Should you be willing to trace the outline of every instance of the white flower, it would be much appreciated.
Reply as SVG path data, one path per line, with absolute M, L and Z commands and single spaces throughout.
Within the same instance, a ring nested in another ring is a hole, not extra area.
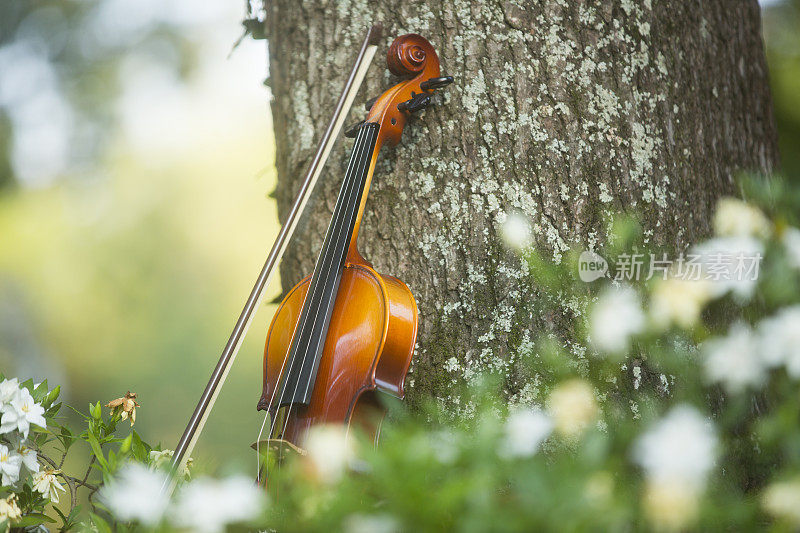
M 790 522 L 795 526 L 800 526 L 800 491 L 800 479 L 795 479 L 790 481 L 772 483 L 765 491 L 762 497 L 762 505 L 768 513 L 776 517 L 784 519 Z
M 171 463 L 174 454 L 173 450 L 166 449 L 164 450 L 152 450 L 149 455 L 150 465 L 154 468 L 161 468 L 167 466 Z M 182 469 L 182 475 L 185 477 L 190 475 L 190 468 L 193 464 L 193 458 L 189 457 Z
M 584 431 L 596 418 L 599 411 L 592 387 L 587 381 L 580 379 L 572 379 L 559 384 L 550 394 L 547 401 L 547 409 L 554 422 L 556 431 L 568 437 L 575 437 Z
M 758 327 L 760 339 L 761 352 L 765 362 L 768 366 L 775 367 L 783 365 L 790 376 L 796 379 L 800 377 L 800 306 L 796 305 L 781 310 L 773 317 L 763 320 Z
M 766 371 L 763 360 L 759 353 L 758 339 L 747 325 L 742 323 L 737 323 L 732 326 L 727 336 L 714 338 L 703 343 L 701 348 L 705 357 L 704 366 L 706 378 L 713 383 L 722 383 L 728 392 L 734 394 L 742 392 L 748 388 L 759 388 L 766 379 Z
M 149 454 L 149 458 L 151 466 L 158 468 L 165 465 L 169 463 L 174 454 L 173 450 L 166 449 L 164 450 L 152 450 Z
M 590 318 L 590 340 L 599 350 L 611 353 L 622 353 L 628 349 L 631 336 L 639 333 L 644 329 L 645 319 L 636 293 L 631 287 L 621 286 L 623 287 L 606 289 L 591 309 Z
M 762 242 L 752 237 L 741 236 L 739 237 L 724 237 L 712 239 L 693 247 L 691 252 L 698 257 L 703 279 L 710 281 L 713 297 L 722 297 L 730 291 L 736 300 L 743 302 L 749 301 L 755 290 L 765 247 Z
M 100 490 L 99 498 L 117 518 L 123 521 L 136 520 L 146 525 L 152 526 L 159 523 L 168 505 L 168 499 L 163 489 L 167 479 L 164 473 L 150 469 L 137 463 L 130 463 L 122 468 L 117 476 Z
M 455 434 L 451 431 L 443 430 L 431 433 L 429 435 L 434 455 L 439 462 L 445 464 L 452 464 L 458 458 L 459 452 L 458 442 Z
M 245 521 L 256 517 L 261 510 L 263 499 L 262 493 L 252 480 L 243 476 L 239 476 L 221 480 L 203 478 L 193 481 L 182 489 L 170 514 L 176 524 L 194 531 L 205 533 L 216 533 L 222 531 L 227 524 Z
M 12 447 L 21 458 L 23 465 L 31 472 L 38 472 L 40 467 L 37 459 L 37 455 L 36 451 L 25 444 L 25 439 L 13 433 L 10 439 Z
M 797 228 L 789 227 L 784 232 L 781 240 L 788 256 L 789 260 L 793 267 L 800 268 L 800 232 Z
M 0 382 L 0 407 L 1 407 L 10 401 L 15 395 L 19 390 L 19 385 L 17 377 L 12 379 L 6 379 Z
M 22 457 L 14 451 L 9 449 L 6 445 L 0 444 L 0 484 L 7 486 L 16 482 L 19 478 L 20 469 L 22 464 Z
M 713 221 L 714 230 L 716 235 L 726 237 L 746 237 L 753 236 L 767 238 L 771 230 L 771 224 L 761 210 L 741 200 L 730 197 L 725 197 L 718 200 L 717 209 Z
M 349 533 L 395 533 L 401 531 L 399 524 L 391 515 L 383 514 L 375 514 L 371 515 L 359 514 L 353 514 L 345 519 L 343 530 Z
M 0 434 L 17 430 L 27 439 L 31 423 L 44 428 L 46 427 L 46 421 L 44 417 L 44 408 L 39 404 L 35 402 L 29 391 L 25 388 L 20 388 L 8 403 L 4 405 L 0 411 L 2 417 L 0 427 Z
M 634 445 L 633 454 L 634 459 L 645 471 L 650 481 L 660 484 L 702 488 L 707 476 L 714 464 L 717 440 L 710 422 L 691 406 L 682 405 L 674 408 L 653 427 L 640 437 Z
M 17 498 L 16 494 L 13 494 L 4 499 L 0 499 L 0 523 L 6 520 L 13 521 L 19 519 L 21 516 L 21 510 L 18 505 L 16 500 Z
M 502 237 L 506 245 L 510 248 L 518 251 L 523 249 L 530 245 L 531 241 L 531 227 L 528 219 L 520 213 L 510 213 L 502 222 Z
M 686 329 L 693 327 L 698 321 L 705 305 L 712 297 L 710 282 L 703 280 L 693 280 L 671 277 L 666 280 L 659 280 L 653 289 L 649 309 L 649 314 L 652 322 L 661 329 L 665 329 L 674 323 Z
M 60 471 L 50 469 L 37 472 L 33 476 L 33 489 L 41 494 L 52 502 L 57 503 L 59 502 L 59 498 L 57 489 L 66 492 L 62 485 L 57 481 L 56 476 Z
M 529 457 L 537 452 L 541 444 L 552 432 L 553 423 L 547 415 L 537 408 L 514 411 L 505 422 L 505 436 L 499 451 L 502 456 L 509 457 Z
M 347 437 L 346 431 L 340 425 L 331 424 L 313 426 L 305 443 L 308 456 L 316 473 L 324 482 L 331 483 L 338 481 L 348 464 L 354 457 L 354 451 L 351 443 Z

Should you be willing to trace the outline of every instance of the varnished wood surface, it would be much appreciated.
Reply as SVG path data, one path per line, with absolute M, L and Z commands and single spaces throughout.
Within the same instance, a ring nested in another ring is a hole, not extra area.
M 332 316 L 310 405 L 292 407 L 285 433 L 281 424 L 277 424 L 272 436 L 302 445 L 306 432 L 311 425 L 323 423 L 348 423 L 361 393 L 377 389 L 402 397 L 405 375 L 410 364 L 416 332 L 416 304 L 408 288 L 395 278 L 381 276 L 365 264 L 348 264 L 344 270 Z M 272 402 L 281 372 L 285 367 L 293 334 L 311 278 L 307 277 L 291 290 L 280 306 L 273 320 L 265 347 L 264 370 L 264 384 L 258 408 L 266 409 Z
M 422 82 L 440 75 L 438 57 L 430 44 L 419 35 L 409 34 L 397 38 L 389 49 L 387 62 L 392 73 L 412 78 L 390 87 L 372 106 L 365 122 L 379 124 L 377 140 L 371 155 L 369 167 L 326 337 L 309 405 L 294 405 L 276 410 L 283 371 L 287 367 L 292 342 L 309 288 L 311 276 L 305 278 L 290 291 L 281 304 L 269 328 L 264 357 L 262 394 L 257 408 L 271 411 L 274 421 L 268 438 L 283 439 L 301 447 L 311 426 L 324 423 L 349 423 L 361 413 L 372 413 L 369 417 L 375 420 L 374 407 L 378 406 L 373 391 L 382 391 L 403 398 L 405 378 L 410 365 L 416 339 L 418 318 L 416 302 L 407 286 L 396 277 L 379 275 L 357 250 L 358 234 L 379 152 L 384 143 L 397 144 L 409 115 L 397 106 L 423 91 L 420 86 Z M 377 439 L 379 431 L 376 425 L 374 433 Z

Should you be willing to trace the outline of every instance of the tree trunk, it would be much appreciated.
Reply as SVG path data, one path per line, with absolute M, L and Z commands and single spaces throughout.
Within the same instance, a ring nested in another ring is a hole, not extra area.
M 439 54 L 443 73 L 456 77 L 435 105 L 407 125 L 400 146 L 382 152 L 369 197 L 359 243 L 361 252 L 380 271 L 403 278 L 417 298 L 420 312 L 418 346 L 410 382 L 412 398 L 446 394 L 443 384 L 487 370 L 504 372 L 509 394 L 522 401 L 536 398 L 535 386 L 518 382 L 513 371 L 520 350 L 541 331 L 563 329 L 575 312 L 568 302 L 539 302 L 519 257 L 505 250 L 499 229 L 510 212 L 521 212 L 531 220 L 533 246 L 558 261 L 568 248 L 595 246 L 606 238 L 603 217 L 612 210 L 637 212 L 652 243 L 679 248 L 708 233 L 710 216 L 718 197 L 735 192 L 734 176 L 739 169 L 772 170 L 778 160 L 757 0 L 668 1 L 650 0 L 549 0 L 510 2 L 349 2 L 274 0 L 266 3 L 278 176 L 277 198 L 280 216 L 285 216 L 320 135 L 326 125 L 367 26 L 380 21 L 384 26 L 384 41 L 351 115 L 353 123 L 365 116 L 361 103 L 393 84 L 383 56 L 393 37 L 413 31 L 429 39 Z M 335 149 L 308 213 L 281 269 L 286 290 L 312 269 L 331 214 L 352 142 L 343 140 Z M 581 346 L 570 348 L 576 358 L 584 357 Z

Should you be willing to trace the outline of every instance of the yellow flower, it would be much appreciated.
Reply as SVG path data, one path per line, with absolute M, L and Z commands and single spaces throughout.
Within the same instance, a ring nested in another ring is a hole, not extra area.
M 712 288 L 709 281 L 703 280 L 682 279 L 672 277 L 665 280 L 657 282 L 652 292 L 651 302 L 649 312 L 652 321 L 657 328 L 665 329 L 674 323 L 683 328 L 688 329 L 693 327 L 699 320 L 702 310 L 712 297 Z
M 581 433 L 597 418 L 598 408 L 591 385 L 583 379 L 572 379 L 558 385 L 551 393 L 547 402 L 547 409 L 553 420 L 556 431 L 567 437 L 575 437 Z
M 0 499 L 0 521 L 6 521 L 4 520 L 13 521 L 19 519 L 21 516 L 21 511 L 16 501 L 16 495 L 14 494 L 4 499 Z
M 126 420 L 130 415 L 131 426 L 134 425 L 136 418 L 136 409 L 141 406 L 136 402 L 137 394 L 128 391 L 124 397 L 118 398 L 111 401 L 105 405 L 113 411 L 121 409 L 121 419 Z
M 694 522 L 698 513 L 699 493 L 696 485 L 688 483 L 681 483 L 676 480 L 666 481 L 655 481 L 651 480 L 646 485 L 642 503 L 647 517 L 656 530 L 667 531 L 673 531 L 684 530 Z
M 785 519 L 796 527 L 800 525 L 800 506 L 797 505 L 800 500 L 800 479 L 796 479 L 791 481 L 772 483 L 765 491 L 762 497 L 762 504 L 765 510 L 770 514 L 778 518 Z
M 726 197 L 719 200 L 713 222 L 715 234 L 719 236 L 744 237 L 742 236 L 768 237 L 771 230 L 771 224 L 761 210 L 738 199 L 730 197 Z

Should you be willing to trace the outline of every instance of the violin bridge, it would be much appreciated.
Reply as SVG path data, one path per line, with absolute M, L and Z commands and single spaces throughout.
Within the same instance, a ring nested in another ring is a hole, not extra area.
M 262 455 L 271 454 L 277 454 L 277 457 L 287 457 L 283 452 L 288 452 L 304 456 L 308 454 L 307 450 L 303 449 L 288 441 L 283 439 L 274 439 L 264 439 L 252 444 L 251 443 L 251 448 L 259 451 Z

